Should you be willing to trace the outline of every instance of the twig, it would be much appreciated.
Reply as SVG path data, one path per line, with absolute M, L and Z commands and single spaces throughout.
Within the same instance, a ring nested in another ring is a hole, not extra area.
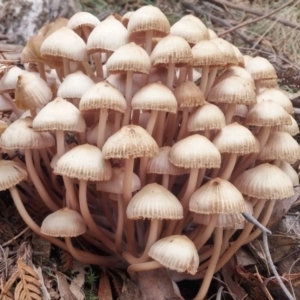
M 4 247 L 8 245 L 15 240 L 25 233 L 29 228 L 30 227 L 27 227 L 18 234 L 6 242 L 2 245 Z
M 256 219 L 250 214 L 246 212 L 242 213 L 245 219 L 249 222 L 250 222 L 260 229 L 261 231 L 269 234 L 272 234 L 272 232 L 264 226 Z
M 295 0 L 293 0 L 286 2 L 286 3 L 274 10 L 269 13 L 266 14 L 257 18 L 248 20 L 223 32 L 220 35 L 219 33 L 219 37 L 221 37 L 238 29 L 245 26 L 249 25 L 253 23 L 255 23 L 261 20 L 265 19 L 281 10 L 286 7 L 292 4 Z
M 257 276 L 262 285 L 262 287 L 266 295 L 269 300 L 274 300 L 267 288 L 265 283 L 262 279 L 260 274 L 256 265 L 255 264 L 256 274 Z
M 292 269 L 296 263 L 300 260 L 300 258 L 296 259 L 290 267 L 289 270 L 289 274 L 291 274 Z M 288 281 L 289 281 L 290 287 L 292 290 L 294 296 L 296 299 L 295 294 L 292 284 L 291 279 L 290 275 Z
M 242 6 L 225 0 L 209 0 L 215 3 L 223 5 L 228 7 L 255 15 L 259 16 L 263 16 L 263 12 L 245 5 Z M 273 16 L 269 16 L 265 18 L 267 18 L 275 21 L 275 20 L 282 24 L 298 30 L 300 30 L 300 24 L 289 21 L 282 19 L 277 19 L 277 18 Z

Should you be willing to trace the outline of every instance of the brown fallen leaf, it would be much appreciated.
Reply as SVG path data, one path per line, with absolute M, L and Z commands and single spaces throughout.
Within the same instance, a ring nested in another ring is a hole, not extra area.
M 75 295 L 71 292 L 70 287 L 64 274 L 56 270 L 55 269 L 55 273 L 57 278 L 57 284 L 60 295 L 62 299 L 67 300 L 78 300 Z
M 98 290 L 98 298 L 102 300 L 113 300 L 111 288 L 110 284 L 109 279 L 106 273 L 103 272 L 100 277 L 99 285 Z

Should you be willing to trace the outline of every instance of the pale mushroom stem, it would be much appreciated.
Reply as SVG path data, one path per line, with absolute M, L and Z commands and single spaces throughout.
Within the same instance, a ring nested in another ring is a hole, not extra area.
M 101 57 L 101 53 L 94 53 L 92 56 L 94 60 L 95 64 L 97 77 L 104 78 L 102 63 Z
M 65 138 L 64 131 L 62 130 L 56 130 L 56 135 L 57 151 L 57 159 L 59 159 L 65 152 Z
M 188 68 L 188 80 L 193 82 L 194 81 L 193 76 L 193 67 L 191 66 L 189 67 Z
M 266 211 L 264 211 L 264 214 L 260 222 L 263 226 L 266 226 L 268 223 L 272 214 L 275 204 L 275 200 L 269 200 L 268 205 L 267 203 Z M 249 236 L 245 242 L 244 244 L 247 244 L 251 242 L 257 238 L 261 233 L 261 230 L 258 228 L 256 228 Z
M 219 258 L 222 244 L 223 233 L 223 229 L 219 227 L 216 227 L 214 231 L 214 243 L 212 255 L 209 261 L 208 267 L 205 273 L 205 275 L 199 291 L 194 300 L 203 300 L 205 297 L 209 288 L 213 275 L 215 272 L 217 262 Z
M 105 246 L 113 252 L 116 253 L 116 249 L 115 245 L 105 234 L 97 225 L 94 221 L 88 207 L 87 198 L 86 193 L 87 195 L 87 181 L 85 180 L 80 180 L 79 183 L 79 198 L 80 210 L 83 217 L 88 227 L 97 239 L 102 242 Z
M 33 164 L 32 158 L 31 149 L 26 149 L 24 150 L 25 154 L 25 159 L 28 172 L 29 175 L 38 193 L 45 204 L 49 209 L 53 212 L 59 209 L 59 208 L 53 201 L 47 192 L 37 173 Z
M 216 226 L 218 218 L 218 216 L 217 214 L 213 214 L 210 218 L 210 220 L 201 235 L 197 235 L 193 241 L 196 247 L 197 251 L 199 251 L 208 240 L 210 237 Z
M 101 151 L 105 141 L 105 131 L 107 119 L 107 114 L 108 112 L 106 108 L 102 108 L 101 110 L 100 108 L 100 113 L 98 127 L 97 144 L 97 146 Z
M 158 115 L 157 126 L 158 130 L 157 130 L 155 139 L 159 147 L 162 147 L 163 145 L 164 135 L 164 131 L 163 129 L 165 125 L 166 112 L 164 111 L 160 111 Z
M 37 63 L 38 67 L 38 69 L 40 76 L 43 80 L 47 82 L 45 71 L 44 64 L 42 62 L 38 61 Z
M 181 69 L 180 67 L 179 77 L 177 81 L 177 85 L 178 85 L 182 82 L 186 80 L 187 74 L 187 67 L 182 67 Z
M 149 257 L 148 253 L 152 245 L 157 241 L 159 228 L 160 226 L 160 220 L 156 219 L 151 219 L 150 227 L 149 232 L 148 239 L 143 253 L 141 257 L 137 258 L 132 255 L 128 252 L 124 252 L 123 255 L 123 256 L 129 264 L 134 264 L 146 262 L 149 258 Z
M 73 182 L 72 181 L 69 177 L 64 175 L 63 178 L 64 183 L 66 190 L 67 197 L 70 204 L 70 208 L 77 211 L 78 212 L 80 212 L 80 210 L 76 195 L 74 188 Z
M 148 54 L 149 55 L 151 54 L 152 50 L 152 45 L 153 31 L 151 30 L 147 30 L 145 34 L 146 39 L 145 42 L 145 50 Z
M 117 225 L 115 242 L 116 248 L 117 253 L 121 254 L 122 250 L 122 237 L 124 225 L 124 207 L 121 193 L 117 195 L 118 207 L 118 216 Z
M 254 226 L 252 223 L 246 223 L 246 224 L 243 230 L 239 236 L 229 249 L 221 256 L 219 260 L 215 271 L 217 272 L 219 270 L 227 263 L 240 247 L 244 244 L 252 230 Z M 256 220 L 258 218 L 261 212 L 264 207 L 266 201 L 260 199 L 257 203 L 257 204 L 254 208 L 253 216 Z
M 233 170 L 235 166 L 237 160 L 237 156 L 239 156 L 235 153 L 231 153 L 226 167 L 221 174 L 218 174 L 218 178 L 219 177 L 225 180 L 229 181 Z
M 138 272 L 150 270 L 161 268 L 163 267 L 163 265 L 156 261 L 149 261 L 151 262 L 147 262 L 135 264 L 130 265 L 127 269 L 127 271 L 131 278 L 134 278 L 135 272 Z
M 162 177 L 162 186 L 166 188 L 167 189 L 169 189 L 169 178 L 170 178 L 169 174 L 163 174 Z
M 189 115 L 189 109 L 188 107 L 184 107 L 183 110 L 182 120 L 179 133 L 177 137 L 177 141 L 179 141 L 184 138 L 185 138 L 187 130 L 187 126 Z
M 132 94 L 133 76 L 133 72 L 131 71 L 127 71 L 126 86 L 125 93 L 125 97 L 127 104 L 127 108 L 123 118 L 122 126 L 128 125 L 130 123 L 131 107 Z
M 146 127 L 146 131 L 152 136 L 153 132 L 156 122 L 159 112 L 156 110 L 152 110 Z
M 259 155 L 259 153 L 252 153 L 254 154 L 249 154 L 237 167 L 232 174 L 232 180 L 234 180 L 245 170 L 254 162 Z M 266 126 L 268 127 L 262 127 L 259 132 L 257 136 L 256 136 L 259 142 L 260 146 L 260 150 L 262 150 L 264 147 L 266 143 L 271 132 L 271 126 Z
M 118 131 L 121 127 L 121 120 L 122 116 L 120 112 L 115 112 L 114 128 L 114 133 Z
M 217 75 L 218 69 L 218 67 L 214 67 L 212 68 L 211 68 L 209 73 L 208 80 L 206 88 L 205 97 L 207 96 L 211 89 L 214 83 L 215 79 Z
M 199 85 L 200 90 L 204 93 L 202 94 L 205 95 L 206 89 L 208 82 L 209 70 L 209 66 L 203 66 L 202 69 L 202 73 L 200 81 L 200 87 Z
M 227 125 L 231 123 L 233 116 L 235 112 L 236 104 L 234 103 L 230 103 L 232 104 L 228 104 L 227 110 L 225 116 L 226 123 Z
M 64 57 L 63 58 L 63 63 L 64 77 L 66 77 L 69 73 L 70 75 L 70 70 L 69 59 Z

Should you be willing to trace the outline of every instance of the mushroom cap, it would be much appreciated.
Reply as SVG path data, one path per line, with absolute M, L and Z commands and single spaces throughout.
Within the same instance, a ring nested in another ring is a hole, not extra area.
M 9 99 L 0 94 L 0 111 L 3 112 L 8 111 L 12 111 L 14 107 L 12 101 L 8 100 Z
M 260 199 L 274 200 L 287 198 L 294 194 L 293 184 L 290 178 L 281 170 L 277 166 L 266 163 L 245 171 L 235 179 L 234 184 L 242 194 L 252 197 Z
M 77 71 L 75 72 L 70 74 L 65 77 L 63 81 L 59 87 L 57 92 L 57 96 L 66 99 L 80 99 L 83 95 L 90 87 L 94 85 L 94 84 L 93 80 L 82 72 L 81 71 Z
M 199 265 L 199 256 L 196 248 L 193 242 L 187 237 L 183 235 L 173 235 L 161 239 L 154 243 L 149 250 L 148 255 L 153 259 L 157 261 L 165 267 L 178 272 L 187 272 L 193 275 L 196 273 Z
M 177 175 L 181 175 L 189 172 L 188 171 L 187 169 L 178 167 L 171 163 L 169 159 L 169 153 L 171 149 L 171 147 L 170 146 L 166 146 L 159 149 L 159 153 L 155 156 L 149 159 L 148 162 L 146 171 L 147 173 L 162 174 Z
M 20 68 L 16 66 L 13 66 L 5 73 L 4 74 L 0 81 L 0 92 L 14 92 L 17 84 L 18 78 L 21 75 L 26 72 Z
M 196 109 L 190 116 L 188 120 L 188 126 L 187 128 L 189 132 L 208 130 L 219 130 L 225 126 L 226 124 L 225 117 L 223 113 L 218 106 L 215 105 L 207 102 L 201 106 Z
M 122 17 L 121 22 L 124 26 L 126 29 L 128 26 L 128 24 L 131 17 L 134 13 L 134 11 L 127 11 Z
M 20 163 L 8 160 L 0 160 L 0 191 L 3 191 L 11 188 L 15 186 L 19 183 L 27 178 L 27 172 L 24 165 Z
M 143 87 L 134 95 L 132 99 L 131 104 L 132 109 L 137 110 L 148 110 L 163 111 L 173 113 L 177 113 L 177 102 L 175 97 L 172 91 L 160 82 L 156 83 L 150 83 Z
M 232 214 L 243 213 L 245 210 L 245 204 L 243 196 L 239 190 L 232 184 L 228 181 L 220 178 L 216 178 L 209 181 L 194 192 L 191 197 L 189 203 L 189 210 L 196 213 L 205 214 Z
M 248 107 L 246 105 L 242 104 L 237 104 L 239 105 L 236 105 L 235 109 L 234 116 L 237 116 L 241 118 L 246 118 L 246 117 L 248 113 Z
M 268 126 L 287 125 L 291 125 L 291 120 L 289 115 L 280 105 L 275 102 L 271 100 L 266 100 L 253 106 L 249 111 L 246 117 L 245 124 L 249 125 L 260 126 Z
M 198 134 L 195 134 L 190 136 L 179 141 L 173 145 L 170 151 L 169 156 L 170 161 L 176 166 L 186 168 L 220 168 L 221 156 L 217 148 L 205 137 Z
M 191 81 L 183 81 L 175 88 L 174 93 L 175 96 L 178 103 L 178 108 L 191 107 L 199 106 L 204 104 L 205 102 L 204 96 L 203 93 L 195 83 Z
M 226 78 L 213 87 L 210 91 L 208 97 L 208 101 L 212 102 L 221 103 L 239 104 L 252 105 L 256 103 L 256 94 L 251 83 L 247 80 L 241 77 L 237 76 L 233 76 Z
M 209 36 L 210 41 L 211 39 L 218 38 L 218 36 L 215 31 L 210 28 L 208 28 Z
M 238 59 L 232 46 L 232 44 L 222 38 L 218 38 L 220 37 L 212 39 L 210 41 L 216 44 L 222 53 L 223 55 L 223 59 L 226 63 L 228 65 L 238 65 Z
M 112 74 L 123 73 L 128 71 L 136 73 L 148 74 L 150 70 L 151 66 L 151 62 L 149 56 L 145 50 L 141 47 L 132 42 L 123 46 L 122 46 L 115 51 L 110 57 L 107 61 L 106 65 L 108 71 Z
M 139 126 L 135 125 L 128 125 L 124 126 L 109 138 L 104 145 L 102 151 L 103 155 L 105 159 L 114 158 L 144 157 L 153 157 L 158 153 L 159 149 L 157 144 L 152 137 L 146 130 Z
M 107 81 L 106 80 L 95 84 L 88 88 L 82 97 L 80 101 L 79 106 L 80 111 L 100 109 L 106 108 L 124 113 L 126 110 L 127 105 L 124 97 L 119 90 Z
M 125 171 L 124 167 L 116 167 L 112 168 L 112 176 L 109 180 L 97 182 L 97 190 L 110 193 L 119 194 L 123 194 L 124 177 Z M 132 175 L 131 188 L 131 192 L 134 192 L 141 189 L 141 182 L 139 177 L 134 173 Z
M 97 122 L 92 128 L 88 128 L 86 134 L 87 142 L 88 144 L 97 145 L 97 139 L 99 127 Z M 107 120 L 106 124 L 104 136 L 104 140 L 106 141 L 114 132 L 114 124 L 108 121 Z
M 147 5 L 141 7 L 134 12 L 130 17 L 127 27 L 131 40 L 134 41 L 140 42 L 145 40 L 145 32 L 152 31 L 153 37 L 163 37 L 169 34 L 170 30 L 170 24 L 167 18 L 161 11 L 159 8 L 151 5 Z
M 57 174 L 79 179 L 80 180 L 84 180 L 97 181 L 108 180 L 112 177 L 112 172 L 110 162 L 104 159 L 102 153 L 100 149 L 92 145 L 84 144 L 85 145 L 80 145 L 73 148 L 59 158 L 54 169 L 54 173 Z
M 80 132 L 84 132 L 86 128 L 85 122 L 78 109 L 72 104 L 63 98 L 58 97 L 44 106 L 34 119 L 32 125 L 35 131 L 52 131 L 59 130 Z
M 239 47 L 237 47 L 232 44 L 231 45 L 234 51 L 238 61 L 238 66 L 243 67 L 244 69 L 245 63 L 244 57 L 243 55 L 238 48 Z
M 250 130 L 243 126 L 235 122 L 225 126 L 218 133 L 214 138 L 213 143 L 218 149 L 220 153 L 235 153 L 241 155 L 246 155 L 246 154 L 259 152 L 259 143 Z
M 270 135 L 265 145 L 258 156 L 258 160 L 283 160 L 293 164 L 300 158 L 300 148 L 297 142 L 290 134 L 286 132 L 275 131 L 270 133 Z
M 169 35 L 160 40 L 155 47 L 152 52 L 150 56 L 151 60 L 153 66 L 163 66 L 168 67 L 169 64 L 175 64 L 175 67 L 181 67 L 188 66 L 192 65 L 193 59 L 192 52 L 188 42 L 181 37 Z
M 266 79 L 277 78 L 277 76 L 276 71 L 273 65 L 266 59 L 262 57 L 258 56 L 246 61 L 245 65 L 245 69 L 251 74 L 254 79 L 255 80 Z
M 294 187 L 299 186 L 299 176 L 295 170 L 289 163 L 285 161 L 281 161 L 280 166 L 279 166 L 282 171 L 288 175 L 292 182 Z
M 75 237 L 80 235 L 86 232 L 86 224 L 82 216 L 76 211 L 66 207 L 50 214 L 46 217 L 42 223 L 41 228 L 41 233 L 49 236 L 60 237 Z
M 44 41 L 41 46 L 41 51 L 42 57 L 49 58 L 57 57 L 62 58 L 67 58 L 74 61 L 87 61 L 88 59 L 87 53 L 86 46 L 85 42 L 72 30 L 64 26 L 50 34 Z
M 129 37 L 127 29 L 118 21 L 112 16 L 108 16 L 105 20 L 95 27 L 89 36 L 87 42 L 87 50 L 89 54 L 100 52 L 104 52 L 111 53 L 115 51 L 122 46 L 126 45 L 129 41 Z
M 55 140 L 51 134 L 47 132 L 37 132 L 32 129 L 32 122 L 33 122 L 31 117 L 24 117 L 26 118 L 19 119 L 9 125 L 5 131 L 1 136 L 0 140 L 1 142 L 1 146 L 5 149 L 40 149 L 47 148 L 51 147 L 55 145 Z
M 88 12 L 77 12 L 70 18 L 67 24 L 67 27 L 75 31 L 83 26 L 93 28 L 100 24 L 100 20 L 95 16 L 92 14 Z
M 299 127 L 295 119 L 291 116 L 290 117 L 291 121 L 291 125 L 280 125 L 273 127 L 273 130 L 276 131 L 280 131 L 289 133 L 291 136 L 295 136 L 295 135 L 299 134 Z
M 156 183 L 152 183 L 145 186 L 138 192 L 133 196 L 129 203 L 127 207 L 126 214 L 129 219 L 164 219 L 177 220 L 183 218 L 183 209 L 181 204 L 179 200 L 168 190 L 162 186 Z

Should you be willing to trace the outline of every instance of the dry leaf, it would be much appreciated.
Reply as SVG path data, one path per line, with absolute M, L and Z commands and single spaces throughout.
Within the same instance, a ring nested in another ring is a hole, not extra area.
M 100 278 L 98 290 L 98 298 L 102 300 L 113 300 L 111 288 L 110 284 L 109 279 L 106 273 L 102 273 Z
M 41 267 L 35 268 L 37 267 L 33 266 L 34 271 L 36 272 L 39 278 L 39 281 L 41 285 L 40 287 L 42 292 L 42 300 L 51 300 L 51 297 L 45 285 Z
M 58 271 L 54 272 L 56 273 L 58 288 L 60 294 L 62 299 L 65 300 L 78 300 L 75 295 L 71 292 L 69 285 L 64 274 Z
M 85 276 L 86 272 L 84 269 L 86 265 L 83 264 L 77 261 L 74 261 L 73 264 L 72 273 L 78 273 L 72 280 L 70 285 L 70 289 L 74 295 L 75 295 L 78 300 L 84 300 L 85 296 L 82 290 L 85 280 Z

